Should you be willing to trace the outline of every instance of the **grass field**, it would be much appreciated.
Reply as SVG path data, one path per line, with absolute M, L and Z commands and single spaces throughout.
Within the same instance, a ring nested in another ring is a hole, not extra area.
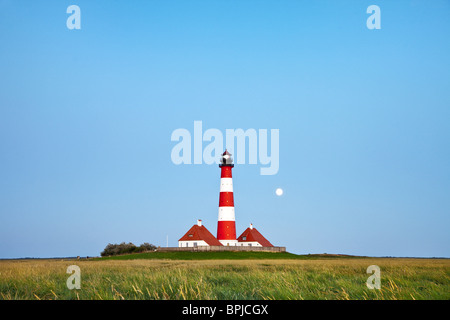
M 183 252 L 174 254 L 170 253 L 130 255 L 104 259 L 82 260 L 8 260 L 0 261 L 0 299 L 212 299 L 446 299 L 450 299 L 450 259 L 365 258 L 301 256 L 288 254 L 270 253 L 264 255 L 245 252 L 238 256 L 225 251 L 220 254 Z M 381 290 L 369 290 L 365 283 L 369 275 L 365 271 L 369 265 L 378 265 L 381 270 Z M 81 268 L 81 289 L 68 290 L 65 282 L 69 276 L 66 272 L 67 267 L 74 264 Z

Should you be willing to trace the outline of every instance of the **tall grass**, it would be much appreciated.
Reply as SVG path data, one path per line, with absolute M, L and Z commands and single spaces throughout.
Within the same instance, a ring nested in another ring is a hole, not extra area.
M 200 260 L 192 261 L 144 260 L 58 261 L 52 260 L 0 261 L 0 299 L 180 299 L 450 299 L 450 259 L 408 259 L 368 258 L 363 259 L 273 260 Z M 69 290 L 66 285 L 67 278 L 66 267 L 76 263 L 81 269 L 81 289 Z M 369 290 L 365 283 L 369 276 L 366 272 L 367 267 L 373 264 L 381 267 L 381 290 Z

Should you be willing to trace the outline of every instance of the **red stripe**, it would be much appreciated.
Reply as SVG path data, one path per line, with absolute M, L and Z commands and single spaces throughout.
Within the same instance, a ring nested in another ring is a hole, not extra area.
M 220 240 L 236 240 L 236 234 L 235 221 L 220 221 L 218 222 L 217 235 L 217 239 Z
M 221 178 L 232 178 L 232 167 L 230 166 L 225 166 L 221 167 Z
M 233 192 L 220 192 L 219 203 L 219 207 L 234 207 L 234 201 Z

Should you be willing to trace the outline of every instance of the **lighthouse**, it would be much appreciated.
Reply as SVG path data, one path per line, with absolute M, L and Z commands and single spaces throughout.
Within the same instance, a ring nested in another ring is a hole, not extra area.
M 235 215 L 233 191 L 232 174 L 232 168 L 234 167 L 233 160 L 230 153 L 226 150 L 221 157 L 219 166 L 221 170 L 220 192 L 217 234 L 217 240 L 225 246 L 236 246 L 238 242 L 236 238 Z
M 286 252 L 286 247 L 275 247 L 251 224 L 238 238 L 236 237 L 235 214 L 232 176 L 233 160 L 229 152 L 226 150 L 221 156 L 219 166 L 221 170 L 219 206 L 217 232 L 217 239 L 203 225 L 201 220 L 197 220 L 197 224 L 190 228 L 186 234 L 179 240 L 177 251 L 250 251 L 263 250 L 273 252 Z

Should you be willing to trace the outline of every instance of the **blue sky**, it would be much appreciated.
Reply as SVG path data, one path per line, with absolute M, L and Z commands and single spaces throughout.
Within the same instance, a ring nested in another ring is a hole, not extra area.
M 170 156 L 175 143 L 169 140 L 174 129 L 185 128 L 193 132 L 194 120 L 201 120 L 205 129 L 280 129 L 280 169 L 276 176 L 260 176 L 259 165 L 240 165 L 233 168 L 237 233 L 241 232 L 251 223 L 275 245 L 285 246 L 293 253 L 338 253 L 379 256 L 450 256 L 450 125 L 450 26 L 448 1 L 276 1 L 272 0 L 134 1 L 0 1 L 0 258 L 98 255 L 108 243 L 130 242 L 165 246 L 167 236 L 171 247 L 200 218 L 211 232 L 216 234 L 220 170 L 216 165 L 173 165 Z M 74 3 L 81 7 L 81 30 L 66 29 L 67 7 Z M 381 30 L 368 30 L 366 8 L 373 3 L 381 8 Z M 282 197 L 275 196 L 276 187 L 285 189 Z

